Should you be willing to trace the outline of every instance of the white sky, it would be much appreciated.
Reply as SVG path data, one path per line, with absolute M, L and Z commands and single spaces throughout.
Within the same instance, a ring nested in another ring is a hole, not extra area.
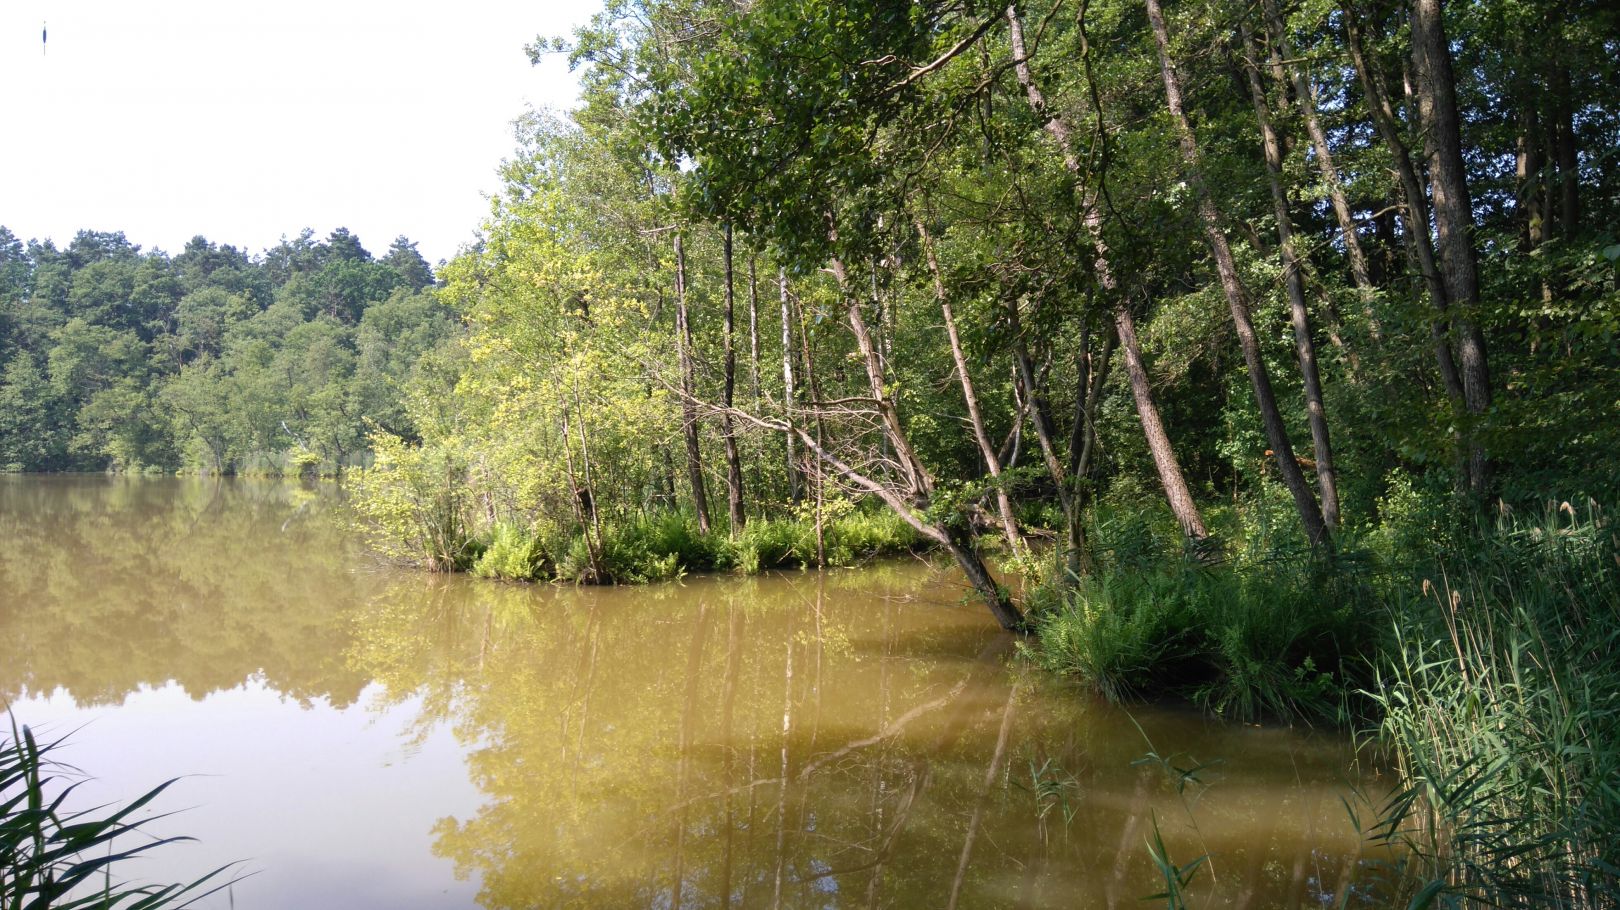
M 308 225 L 320 236 L 345 225 L 376 255 L 405 233 L 431 264 L 456 253 L 488 210 L 483 195 L 496 189 L 495 167 L 515 149 L 510 122 L 531 106 L 568 107 L 577 96 L 577 80 L 559 57 L 531 67 L 522 47 L 539 36 L 567 35 L 600 8 L 600 0 L 424 2 L 420 0 L 271 0 L 0 0 L 0 221 L 22 239 L 50 237 L 64 246 L 80 228 L 125 232 L 132 242 L 177 253 L 195 233 L 257 253 Z M 49 25 L 49 47 L 41 54 L 41 24 Z

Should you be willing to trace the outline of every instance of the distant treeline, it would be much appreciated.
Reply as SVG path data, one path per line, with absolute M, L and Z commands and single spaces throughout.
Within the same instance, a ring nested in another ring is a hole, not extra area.
M 342 227 L 320 241 L 307 229 L 257 256 L 195 236 L 178 255 L 143 250 L 119 232 L 80 231 L 64 249 L 47 240 L 24 241 L 0 226 L 0 469 L 16 471 L 171 470 L 306 472 L 336 468 L 363 451 L 372 425 L 411 437 L 399 391 L 418 361 L 450 337 L 456 320 L 432 298 L 433 272 L 409 239 L 399 236 L 381 258 L 367 251 L 356 236 Z

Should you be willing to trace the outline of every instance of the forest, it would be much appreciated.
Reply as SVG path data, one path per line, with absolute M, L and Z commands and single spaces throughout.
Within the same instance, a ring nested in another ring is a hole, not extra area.
M 649 582 L 693 572 L 829 566 L 924 549 L 957 566 L 968 597 L 1021 639 L 1027 658 L 1116 699 L 1177 698 L 1232 720 L 1328 724 L 1367 733 L 1401 781 L 1374 828 L 1409 856 L 1414 905 L 1604 906 L 1619 898 L 1620 750 L 1620 545 L 1611 520 L 1620 492 L 1620 110 L 1620 9 L 1597 0 L 1263 0 L 1242 4 L 1116 0 L 831 3 L 824 0 L 612 0 L 575 36 L 534 40 L 529 55 L 567 54 L 582 76 L 583 100 L 573 112 L 527 114 L 478 238 L 432 276 L 404 238 L 375 260 L 344 232 L 287 242 L 258 259 L 197 239 L 180 256 L 142 255 L 116 235 L 82 234 L 64 251 L 6 236 L 0 461 L 30 469 L 181 467 L 218 471 L 374 457 L 352 485 L 355 506 L 387 549 L 422 566 L 524 581 Z
M 402 236 L 378 259 L 344 228 L 319 241 L 309 229 L 256 257 L 197 235 L 176 255 L 143 251 L 120 232 L 81 231 L 61 250 L 48 240 L 24 242 L 0 226 L 0 469 L 12 471 L 177 471 L 286 474 L 332 473 L 367 451 L 367 434 L 377 430 L 410 435 L 398 389 L 423 357 L 453 334 L 454 320 L 432 297 L 433 272 L 411 242 Z

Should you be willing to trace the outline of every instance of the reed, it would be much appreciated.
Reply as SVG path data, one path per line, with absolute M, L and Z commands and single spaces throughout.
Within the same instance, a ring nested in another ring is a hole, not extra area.
M 1472 905 L 1569 908 L 1620 907 L 1620 665 L 1613 659 L 1620 642 L 1620 553 L 1614 531 L 1596 506 L 1581 513 L 1566 503 L 1529 519 L 1504 517 L 1394 603 L 1393 647 L 1370 694 L 1380 710 L 1375 737 L 1389 748 L 1404 784 L 1380 809 L 1371 836 L 1400 849 L 1405 858 L 1398 871 L 1416 907 Z
M 236 882 L 224 866 L 188 884 L 130 885 L 118 882 L 113 875 L 115 865 L 191 837 L 152 837 L 142 830 L 167 814 L 137 816 L 176 781 L 169 780 L 121 807 L 71 810 L 65 807 L 81 781 L 69 780 L 51 754 L 61 746 L 61 740 L 40 743 L 30 729 L 12 721 L 9 739 L 0 741 L 0 907 L 4 910 L 115 910 L 155 910 L 187 906 Z

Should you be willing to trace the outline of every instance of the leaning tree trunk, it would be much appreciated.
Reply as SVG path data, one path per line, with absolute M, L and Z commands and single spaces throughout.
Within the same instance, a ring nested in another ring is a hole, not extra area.
M 1153 399 L 1150 382 L 1144 365 L 1132 315 L 1122 304 L 1114 312 L 1115 324 L 1140 422 L 1169 504 L 1186 537 L 1194 541 L 1202 540 L 1209 535 L 1191 495 Z
M 693 358 L 693 336 L 688 313 L 684 247 L 681 232 L 676 232 L 673 239 L 676 264 L 676 287 L 677 321 L 676 341 L 682 382 L 682 419 L 688 470 L 694 505 L 700 529 L 704 533 L 709 533 L 711 527 L 699 441 L 698 418 L 695 403 L 695 370 Z
M 791 428 L 810 452 L 856 487 L 879 498 L 898 516 L 922 536 L 938 545 L 951 555 L 970 585 L 985 603 L 998 623 L 1007 631 L 1028 632 L 1027 619 L 1005 590 L 996 582 L 986 566 L 970 533 L 966 530 L 935 523 L 921 518 L 908 498 L 896 492 L 892 486 L 874 480 L 835 455 L 800 425 Z M 771 426 L 772 422 L 760 420 L 761 425 Z M 776 429 L 785 429 L 785 425 L 775 424 Z
M 925 502 L 933 492 L 933 478 L 916 454 L 902 425 L 895 400 L 887 389 L 880 354 L 865 320 L 863 306 L 849 291 L 847 270 L 841 259 L 835 256 L 830 259 L 831 270 L 845 300 L 847 318 L 864 365 L 873 402 L 884 428 L 884 435 L 905 478 L 913 501 Z
M 746 523 L 743 476 L 731 411 L 734 404 L 736 363 L 734 321 L 735 304 L 733 258 L 733 234 L 731 224 L 726 224 L 723 231 L 724 305 L 724 327 L 723 400 L 726 408 L 722 413 L 721 427 L 727 466 L 728 510 L 730 533 L 734 536 L 740 533 Z
M 1329 530 L 1336 529 L 1339 522 L 1339 507 L 1334 462 L 1308 310 L 1306 306 L 1303 270 L 1294 242 L 1287 194 L 1283 182 L 1283 163 L 1281 142 L 1274 129 L 1257 62 L 1251 60 L 1245 69 L 1261 135 L 1285 281 L 1297 354 L 1305 390 L 1309 424 L 1317 467 L 1317 476 L 1323 519 Z M 1240 25 L 1243 39 L 1251 56 L 1258 51 L 1247 28 Z
M 1007 490 L 1001 481 L 1002 467 L 995 447 L 988 435 L 961 343 L 951 303 L 944 287 L 932 239 L 921 217 L 914 220 L 932 279 L 936 299 L 941 311 L 960 385 L 967 408 L 971 429 L 995 486 L 994 492 L 1005 538 L 1010 548 L 1016 553 L 1022 548 L 1023 543 Z
M 1264 427 L 1280 474 L 1293 498 L 1307 536 L 1313 545 L 1327 542 L 1327 530 L 1322 513 L 1296 460 L 1259 346 L 1249 310 L 1247 292 L 1240 279 L 1228 239 L 1222 229 L 1218 211 L 1204 175 L 1201 155 L 1192 126 L 1183 106 L 1180 82 L 1172 63 L 1163 13 L 1158 0 L 1146 0 L 1148 17 L 1157 46 L 1167 105 L 1175 124 L 1188 179 L 1198 199 L 1198 211 L 1238 337 Z
M 1207 533 L 1160 420 L 1144 373 L 1140 369 L 1140 351 L 1136 348 L 1135 357 L 1142 382 L 1133 381 L 1133 396 L 1169 505 L 1190 540 L 1203 540 Z M 1006 13 L 1009 23 L 1009 38 L 1015 63 L 1015 74 L 1024 91 L 1028 104 L 1058 145 L 1065 167 L 1078 182 L 1083 177 L 1081 164 L 1074 150 L 1070 127 L 1060 116 L 1050 109 L 1040 88 L 1034 81 L 1024 40 L 1021 20 L 1014 5 L 1008 5 Z M 1133 319 L 1119 298 L 1102 232 L 1101 216 L 1094 202 L 1081 201 L 1083 220 L 1095 248 L 1094 268 L 1104 292 L 1113 297 L 1116 325 L 1123 319 L 1128 328 L 1120 337 L 1130 337 L 1127 363 L 1136 344 Z
M 1282 57 L 1274 64 L 1294 89 L 1315 157 L 1315 162 L 1323 177 L 1344 244 L 1352 278 L 1362 302 L 1371 338 L 1375 341 L 1381 340 L 1381 328 L 1373 304 L 1376 294 L 1368 262 L 1358 234 L 1339 170 L 1317 110 L 1315 89 L 1294 58 L 1285 22 L 1275 0 L 1264 0 L 1263 6 L 1269 30 Z
M 1089 573 L 1092 568 L 1092 555 L 1085 541 L 1085 498 L 1078 483 L 1071 483 L 1071 478 L 1058 457 L 1058 447 L 1052 442 L 1055 434 L 1051 428 L 1051 416 L 1038 391 L 1034 366 L 1030 365 L 1029 344 L 1024 339 L 1024 325 L 1017 301 L 1008 297 L 1008 333 L 1013 339 L 1014 386 L 1022 385 L 1029 407 L 1030 423 L 1035 424 L 1035 441 L 1040 447 L 1040 456 L 1047 466 L 1047 473 L 1058 492 L 1058 503 L 1063 509 L 1063 522 L 1068 528 L 1069 543 L 1068 562 L 1073 574 Z

